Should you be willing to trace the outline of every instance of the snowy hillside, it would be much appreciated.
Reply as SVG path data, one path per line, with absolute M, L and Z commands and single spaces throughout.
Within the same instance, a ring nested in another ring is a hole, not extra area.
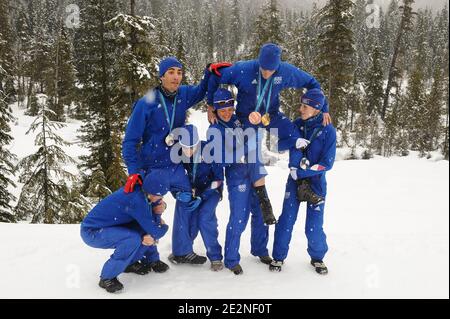
M 81 241 L 78 225 L 50 225 L 0 224 L 0 271 L 3 275 L 0 298 L 385 298 L 449 298 L 449 162 L 420 159 L 414 154 L 406 158 L 378 158 L 368 161 L 338 161 L 328 175 L 329 193 L 326 209 L 325 229 L 330 249 L 325 261 L 331 270 L 328 276 L 320 277 L 311 269 L 306 251 L 306 240 L 303 229 L 305 212 L 303 207 L 295 229 L 289 257 L 281 273 L 270 273 L 267 268 L 250 255 L 250 234 L 248 228 L 244 233 L 241 246 L 242 264 L 245 274 L 237 277 L 227 270 L 217 273 L 211 272 L 208 266 L 172 266 L 169 272 L 161 275 L 152 273 L 144 277 L 126 274 L 119 277 L 125 286 L 125 292 L 112 297 L 97 286 L 99 271 L 112 251 L 91 249 Z M 286 162 L 282 160 L 275 166 L 269 167 L 268 188 L 277 217 L 280 213 L 284 194 L 284 186 L 288 173 Z M 33 138 L 24 135 L 32 119 L 23 115 L 16 107 L 13 114 L 19 119 L 11 128 L 15 141 L 10 150 L 21 158 L 33 152 Z M 224 243 L 225 229 L 229 213 L 228 200 L 223 200 L 217 210 L 220 228 L 220 243 Z M 70 123 L 61 133 L 69 141 L 76 141 L 76 133 L 79 123 Z M 161 240 L 159 247 L 162 260 L 166 261 L 170 251 L 170 234 Z M 66 150 L 69 155 L 77 157 L 85 152 L 77 143 Z M 204 115 L 195 112 L 191 120 L 205 130 Z M 164 218 L 171 224 L 174 201 L 168 198 L 169 206 Z M 205 250 L 200 237 L 195 244 L 196 252 L 203 254 Z M 14 194 L 18 195 L 21 189 L 15 189 Z

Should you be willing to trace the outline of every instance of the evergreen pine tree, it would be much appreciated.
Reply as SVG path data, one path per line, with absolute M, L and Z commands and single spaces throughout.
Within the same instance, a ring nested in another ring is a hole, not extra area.
M 37 152 L 20 160 L 16 168 L 20 174 L 19 182 L 24 184 L 16 208 L 16 214 L 21 220 L 32 216 L 32 223 L 38 223 L 43 222 L 47 224 L 51 224 L 59 222 L 63 212 L 64 194 L 67 194 L 69 188 L 66 183 L 75 181 L 76 177 L 72 174 L 64 169 L 62 165 L 76 162 L 67 155 L 61 147 L 70 145 L 54 132 L 64 126 L 62 123 L 50 121 L 48 115 L 53 112 L 48 109 L 47 98 L 44 94 L 38 97 L 40 107 L 38 115 L 31 125 L 27 133 L 34 132 L 38 132 L 35 139 L 35 144 L 38 148 Z
M 441 148 L 445 158 L 447 161 L 449 158 L 449 50 L 448 43 L 447 41 L 447 46 L 444 57 L 445 57 L 444 62 L 444 82 L 443 80 L 445 91 L 444 90 L 445 102 L 445 118 L 446 118 L 444 130 L 443 134 L 444 136 L 444 140 Z
M 412 150 L 420 151 L 423 156 L 425 152 L 425 145 L 428 133 L 426 133 L 428 129 L 424 120 L 430 108 L 427 105 L 427 95 L 425 89 L 425 73 L 426 57 L 425 46 L 426 48 L 425 33 L 423 27 L 423 19 L 418 19 L 418 30 L 419 36 L 417 40 L 417 48 L 414 55 L 415 59 L 414 67 L 409 76 L 408 87 L 405 98 L 405 106 L 410 112 L 409 116 L 405 119 L 408 124 L 409 141 Z
M 10 134 L 10 123 L 12 120 L 12 114 L 7 102 L 8 99 L 3 90 L 0 89 L 0 222 L 14 222 L 15 220 L 12 210 L 12 203 L 16 198 L 9 192 L 8 187 L 10 186 L 15 187 L 14 183 L 11 179 L 14 169 L 13 161 L 17 158 L 7 149 L 8 144 L 14 139 Z
M 302 69 L 304 66 L 305 59 L 303 55 L 303 47 L 305 36 L 301 24 L 292 23 L 292 30 L 287 30 L 288 37 L 286 38 L 288 39 L 285 44 L 286 52 L 284 57 L 290 63 Z M 281 103 L 282 109 L 286 116 L 291 119 L 295 119 L 298 115 L 298 108 L 301 94 L 303 93 L 298 90 L 290 89 L 282 92 L 281 97 Z
M 60 29 L 51 48 L 51 72 L 47 72 L 47 94 L 49 98 L 50 109 L 54 112 L 55 116 L 50 116 L 51 120 L 65 122 L 65 106 L 70 106 L 73 99 L 75 79 L 75 67 L 73 63 L 73 55 L 71 43 L 68 33 L 61 19 L 60 24 Z
M 7 99 L 7 102 L 11 101 L 15 94 L 14 90 L 13 81 L 13 74 L 15 74 L 14 65 L 12 46 L 13 40 L 12 28 L 9 22 L 9 8 L 10 4 L 9 0 L 2 0 L 0 3 L 0 91 L 3 91 L 4 95 L 0 98 Z
M 183 35 L 180 31 L 178 38 L 176 50 L 176 55 L 175 55 L 184 67 L 183 70 L 183 76 L 182 85 L 187 85 L 189 81 L 188 81 L 191 77 L 188 70 L 187 69 L 187 55 L 186 50 L 183 39 Z
M 423 152 L 430 152 L 438 149 L 439 145 L 439 140 L 443 127 L 441 122 L 441 118 L 444 108 L 444 94 L 445 90 L 443 84 L 443 63 L 436 62 L 436 67 L 434 71 L 432 88 L 426 103 L 426 107 L 423 111 L 423 124 L 424 134 L 423 139 L 420 144 L 423 149 Z
M 74 187 L 70 190 L 67 188 L 62 188 L 68 192 L 62 194 L 64 200 L 62 205 L 63 209 L 60 218 L 60 222 L 63 224 L 80 224 L 92 207 L 92 205 L 88 198 L 84 197 L 81 193 L 78 188 Z
M 26 13 L 26 9 L 20 2 L 15 11 L 15 16 L 17 17 L 15 23 L 15 30 L 16 40 L 14 44 L 14 62 L 16 66 L 17 86 L 17 98 L 19 106 L 23 106 L 23 104 L 27 90 L 27 66 L 29 65 L 29 61 L 30 57 L 28 53 L 29 52 L 31 37 L 31 31 L 30 27 L 29 20 Z M 33 114 L 36 115 L 37 111 Z
M 370 116 L 372 112 L 376 112 L 381 115 L 383 98 L 383 81 L 384 79 L 382 66 L 380 61 L 381 57 L 379 47 L 375 44 L 371 57 L 371 65 L 366 74 L 365 85 L 366 95 L 365 102 L 367 113 Z
M 111 189 L 117 190 L 118 189 L 125 185 L 127 177 L 125 168 L 123 162 L 122 157 L 121 146 L 121 135 L 115 132 L 112 137 L 113 153 L 113 160 L 108 168 L 106 176 L 107 178 L 107 185 L 111 185 Z
M 381 12 L 380 31 L 378 34 L 379 35 L 379 39 L 381 58 L 383 62 L 383 74 L 388 74 L 391 60 L 394 53 L 394 46 L 393 44 L 395 41 L 401 19 L 401 13 L 399 7 L 399 0 L 391 0 L 391 1 L 386 12 L 387 13 Z
M 82 162 L 80 168 L 90 173 L 100 164 L 105 175 L 114 158 L 112 138 L 113 132 L 124 123 L 123 111 L 125 103 L 120 103 L 121 99 L 116 98 L 122 96 L 124 88 L 117 93 L 115 86 L 119 79 L 114 67 L 119 60 L 119 51 L 123 48 L 117 47 L 117 41 L 106 24 L 117 15 L 117 1 L 85 0 L 82 9 L 83 18 L 75 36 L 75 54 L 78 80 L 82 86 L 80 92 L 82 96 L 81 102 L 84 106 L 87 116 L 81 129 L 81 139 L 90 151 L 89 155 L 81 157 Z M 111 107 L 115 104 L 120 104 L 117 108 Z M 103 185 L 109 189 L 111 185 Z M 127 111 L 131 113 L 131 106 Z M 132 103 L 128 97 L 128 103 Z
M 109 33 L 113 39 L 112 44 L 118 50 L 116 58 L 109 67 L 117 77 L 117 81 L 114 88 L 111 92 L 111 108 L 115 110 L 115 121 L 119 124 L 116 128 L 120 131 L 124 130 L 125 122 L 131 113 L 134 102 L 146 94 L 151 87 L 155 87 L 159 82 L 156 67 L 160 58 L 160 54 L 164 52 L 157 46 L 159 34 L 155 31 L 158 23 L 155 19 L 148 17 L 142 17 L 135 15 L 129 15 L 119 14 L 104 25 L 109 29 Z
M 327 96 L 331 107 L 330 112 L 338 128 L 340 123 L 347 120 L 345 118 L 348 106 L 345 102 L 345 97 L 350 86 L 351 86 L 354 72 L 353 61 L 354 56 L 353 39 L 353 33 L 351 29 L 353 3 L 349 0 L 335 0 L 327 3 L 320 13 L 319 24 L 322 30 L 318 38 L 317 51 L 318 49 L 317 62 L 319 66 L 317 76 Z
M 253 36 L 254 40 L 250 54 L 251 58 L 256 58 L 262 45 L 269 42 L 277 44 L 282 46 L 284 42 L 283 22 L 281 18 L 277 0 L 267 0 L 266 4 L 263 6 L 262 11 L 257 18 L 255 22 L 255 26 Z
M 214 27 L 212 13 L 208 14 L 208 18 L 205 30 L 206 48 L 206 58 L 209 62 L 214 60 L 215 50 L 214 31 Z M 211 10 L 208 5 L 208 10 Z
M 102 199 L 111 194 L 111 190 L 105 186 L 107 183 L 105 175 L 103 172 L 102 168 L 99 164 L 94 170 L 91 175 L 90 182 L 86 191 L 86 195 L 95 203 L 98 203 Z
M 232 62 L 238 60 L 239 53 L 239 48 L 242 42 L 243 38 L 242 31 L 243 33 L 241 17 L 240 0 L 231 0 L 231 14 L 230 31 L 229 29 L 231 39 L 229 45 L 231 55 L 230 56 Z
M 229 17 L 227 13 L 227 6 L 225 1 L 219 1 L 217 4 L 217 8 L 214 31 L 215 29 L 215 46 L 217 49 L 217 55 L 216 59 L 220 61 L 224 61 L 229 60 L 229 38 L 230 34 L 228 34 L 227 29 L 229 22 Z
M 158 17 L 162 14 L 165 1 L 163 0 L 150 0 L 151 7 L 152 9 L 152 13 L 153 17 Z
M 355 43 L 355 70 L 356 68 L 355 74 L 364 74 L 370 66 L 370 61 L 368 58 L 372 52 L 370 52 L 371 46 L 370 48 L 371 35 L 371 31 L 368 26 L 366 21 L 367 17 L 366 9 L 367 7 L 368 1 L 364 0 L 356 0 L 353 11 L 354 19 L 352 26 L 352 30 L 354 35 Z
M 393 48 L 393 52 L 389 69 L 388 75 L 388 79 L 385 92 L 381 115 L 384 120 L 386 113 L 389 106 L 389 102 L 391 95 L 391 91 L 394 86 L 396 81 L 399 77 L 400 73 L 399 71 L 398 60 L 401 55 L 402 51 L 403 38 L 410 33 L 413 29 L 413 17 L 414 13 L 412 7 L 414 0 L 403 0 L 403 6 L 399 7 L 402 11 L 402 16 Z

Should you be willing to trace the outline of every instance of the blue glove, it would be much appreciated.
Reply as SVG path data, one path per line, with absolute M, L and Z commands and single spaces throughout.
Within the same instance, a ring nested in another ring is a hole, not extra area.
M 191 202 L 192 198 L 192 193 L 188 192 L 180 192 L 176 194 L 176 199 L 181 202 L 186 203 L 187 203 Z
M 188 212 L 192 213 L 193 212 L 199 207 L 202 201 L 203 200 L 199 197 L 197 197 L 192 200 L 192 201 L 188 203 L 185 210 Z

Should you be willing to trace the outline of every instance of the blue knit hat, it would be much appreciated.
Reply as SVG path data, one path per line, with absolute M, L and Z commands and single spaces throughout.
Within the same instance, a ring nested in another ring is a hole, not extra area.
M 170 170 L 151 170 L 149 174 L 145 177 L 143 185 L 143 190 L 148 194 L 159 196 L 164 196 L 169 192 L 170 188 L 170 183 L 169 185 L 170 177 Z
M 272 71 L 277 70 L 279 66 L 281 63 L 281 57 L 282 51 L 281 49 L 278 45 L 271 43 L 270 43 L 263 45 L 260 51 L 259 58 L 259 63 L 261 68 L 265 70 L 269 70 Z
M 159 67 L 159 76 L 162 77 L 163 77 L 166 72 L 171 68 L 177 67 L 178 68 L 182 69 L 183 67 L 181 63 L 174 57 L 167 57 L 160 62 Z
M 200 141 L 200 140 L 197 127 L 193 125 L 185 125 L 185 126 L 179 129 L 179 144 L 183 147 L 188 148 L 195 147 Z
M 218 110 L 230 107 L 234 107 L 234 98 L 231 92 L 228 90 L 221 88 L 219 88 L 214 95 L 214 101 L 213 105 L 216 111 L 217 110 Z
M 318 110 L 322 110 L 323 107 L 325 102 L 325 96 L 323 92 L 319 89 L 310 89 L 303 95 L 301 99 L 301 103 L 309 106 L 314 108 Z

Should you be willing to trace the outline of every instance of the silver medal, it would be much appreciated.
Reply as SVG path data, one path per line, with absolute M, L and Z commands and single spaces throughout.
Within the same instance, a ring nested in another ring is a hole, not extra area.
M 300 164 L 300 168 L 304 170 L 308 169 L 310 165 L 310 163 L 308 159 L 304 157 L 304 159 L 303 157 Z

